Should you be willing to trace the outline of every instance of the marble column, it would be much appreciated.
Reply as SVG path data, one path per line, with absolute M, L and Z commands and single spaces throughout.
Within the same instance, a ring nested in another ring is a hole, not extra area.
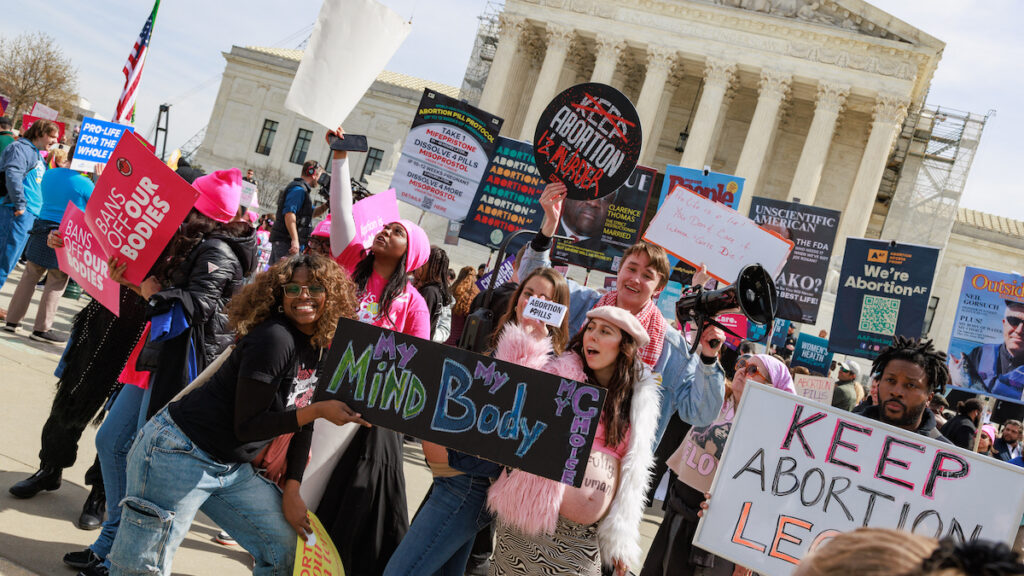
M 757 187 L 763 169 L 767 151 L 778 124 L 780 108 L 789 91 L 792 79 L 790 75 L 774 70 L 763 70 L 760 76 L 759 93 L 753 117 L 739 158 L 735 174 L 745 179 L 744 188 L 738 210 L 740 214 L 747 215 L 752 197 L 757 193 Z
M 641 156 L 642 158 L 651 142 L 650 138 L 654 131 L 654 126 L 663 96 L 664 98 L 666 81 L 677 58 L 675 51 L 665 47 L 657 46 L 649 46 L 647 50 L 647 65 L 646 72 L 636 107 L 642 130 L 642 137 Z M 653 145 L 657 145 L 656 140 Z
M 520 42 L 525 24 L 525 18 L 516 14 L 502 13 L 500 17 L 500 28 L 498 45 L 479 104 L 479 108 L 492 113 L 500 115 L 505 111 L 500 108 L 506 92 L 510 87 L 509 83 L 510 75 L 516 62 Z
M 845 248 L 846 237 L 863 237 L 867 230 L 881 181 L 894 141 L 900 130 L 907 113 L 908 100 L 901 96 L 889 94 L 880 94 L 876 99 L 869 136 L 841 221 L 837 237 L 837 249 Z
M 595 40 L 596 51 L 595 66 L 590 79 L 591 82 L 601 83 L 610 85 L 615 71 L 619 61 L 627 45 L 625 41 L 621 39 L 612 37 L 600 36 Z
M 535 85 L 520 134 L 522 140 L 532 141 L 540 115 L 556 94 L 558 83 L 564 63 L 574 37 L 574 32 L 572 28 L 556 24 L 547 24 L 547 43 L 545 55 Z
M 664 130 L 666 121 L 673 97 L 683 78 L 683 67 L 681 62 L 677 60 L 673 73 L 669 74 L 665 84 L 664 93 L 660 103 L 656 118 L 650 130 L 644 127 L 649 133 L 649 137 L 645 136 L 649 144 L 646 148 L 646 152 L 640 157 L 640 164 L 647 166 L 654 166 Z
M 734 78 L 736 68 L 736 64 L 715 58 L 707 58 L 704 71 L 704 87 L 684 151 L 679 164 L 687 168 L 703 169 L 711 147 L 714 134 L 727 92 Z
M 819 83 L 814 116 L 799 159 L 787 199 L 791 201 L 798 198 L 801 203 L 810 205 L 814 203 L 840 111 L 843 107 L 850 88 L 849 86 L 830 82 Z

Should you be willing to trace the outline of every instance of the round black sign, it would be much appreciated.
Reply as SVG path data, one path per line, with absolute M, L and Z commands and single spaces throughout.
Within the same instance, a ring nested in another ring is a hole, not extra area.
M 589 200 L 602 197 L 615 192 L 629 177 L 638 161 L 642 140 L 642 133 L 638 115 L 633 105 L 626 96 L 611 86 L 598 83 L 584 83 L 569 88 L 557 95 L 543 112 L 536 128 L 534 139 L 534 154 L 538 170 L 548 182 L 561 181 L 567 186 L 567 198 L 578 200 Z

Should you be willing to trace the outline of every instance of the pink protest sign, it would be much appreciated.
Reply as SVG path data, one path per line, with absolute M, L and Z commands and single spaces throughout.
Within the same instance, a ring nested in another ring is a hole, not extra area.
M 27 114 L 23 115 L 22 134 L 29 129 L 33 123 L 42 118 L 35 116 Z M 58 139 L 63 142 L 65 131 L 65 124 L 55 120 L 51 120 L 57 125 L 59 130 Z
M 59 229 L 60 234 L 64 242 L 64 248 L 56 250 L 59 268 L 66 273 L 91 296 L 116 315 L 119 315 L 119 284 L 109 277 L 106 256 L 99 248 L 99 243 L 85 222 L 85 213 L 75 206 L 73 202 L 69 202 Z
M 51 120 L 56 120 L 58 116 L 58 111 L 43 104 L 37 101 L 34 104 L 30 112 L 30 115 Z
M 352 208 L 356 229 L 356 236 L 354 240 L 362 244 L 365 249 L 369 249 L 375 236 L 385 225 L 400 219 L 395 189 L 391 189 L 371 196 L 353 204 Z
M 155 156 L 136 138 L 121 138 L 114 150 L 86 207 L 85 215 L 87 224 L 98 240 L 100 250 L 109 256 L 117 256 L 120 262 L 126 263 L 125 280 L 139 285 L 199 196 L 197 191 Z

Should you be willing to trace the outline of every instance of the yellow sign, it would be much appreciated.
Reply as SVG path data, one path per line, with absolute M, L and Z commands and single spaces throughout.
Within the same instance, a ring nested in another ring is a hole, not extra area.
M 294 567 L 293 576 L 344 576 L 344 571 L 338 551 L 320 521 L 311 511 L 307 512 L 313 532 L 307 536 L 307 541 L 297 537 L 296 557 Z

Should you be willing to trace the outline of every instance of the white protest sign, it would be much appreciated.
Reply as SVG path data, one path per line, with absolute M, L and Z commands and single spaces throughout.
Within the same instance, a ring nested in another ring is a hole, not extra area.
M 332 129 L 345 120 L 408 35 L 411 25 L 387 7 L 374 0 L 324 0 L 323 4 L 285 102 L 285 107 Z
M 567 307 L 556 302 L 551 301 L 531 296 L 523 313 L 523 318 L 536 320 L 555 327 L 561 326 Z
M 826 404 L 831 404 L 834 386 L 834 382 L 830 377 L 808 375 L 804 374 L 798 374 L 794 376 L 794 386 L 798 396 Z
M 644 239 L 659 245 L 677 257 L 699 268 L 702 263 L 707 266 L 710 275 L 727 284 L 734 283 L 743 267 L 759 262 L 774 279 L 782 271 L 794 244 L 763 229 L 751 220 L 724 205 L 711 201 L 684 187 L 676 186 L 664 201 L 645 233 Z
M 58 111 L 39 102 L 35 102 L 31 110 L 30 115 L 53 121 L 58 118 Z
M 259 209 L 258 196 L 258 190 L 256 185 L 250 182 L 242 180 L 242 192 L 241 193 L 240 204 L 248 209 L 257 210 Z
M 891 528 L 933 537 L 951 536 L 960 541 L 976 538 L 1012 543 L 1024 511 L 1024 469 L 892 426 L 748 381 L 711 491 L 713 496 L 695 534 L 694 545 L 767 576 L 791 575 L 802 558 L 831 536 L 863 526 Z

